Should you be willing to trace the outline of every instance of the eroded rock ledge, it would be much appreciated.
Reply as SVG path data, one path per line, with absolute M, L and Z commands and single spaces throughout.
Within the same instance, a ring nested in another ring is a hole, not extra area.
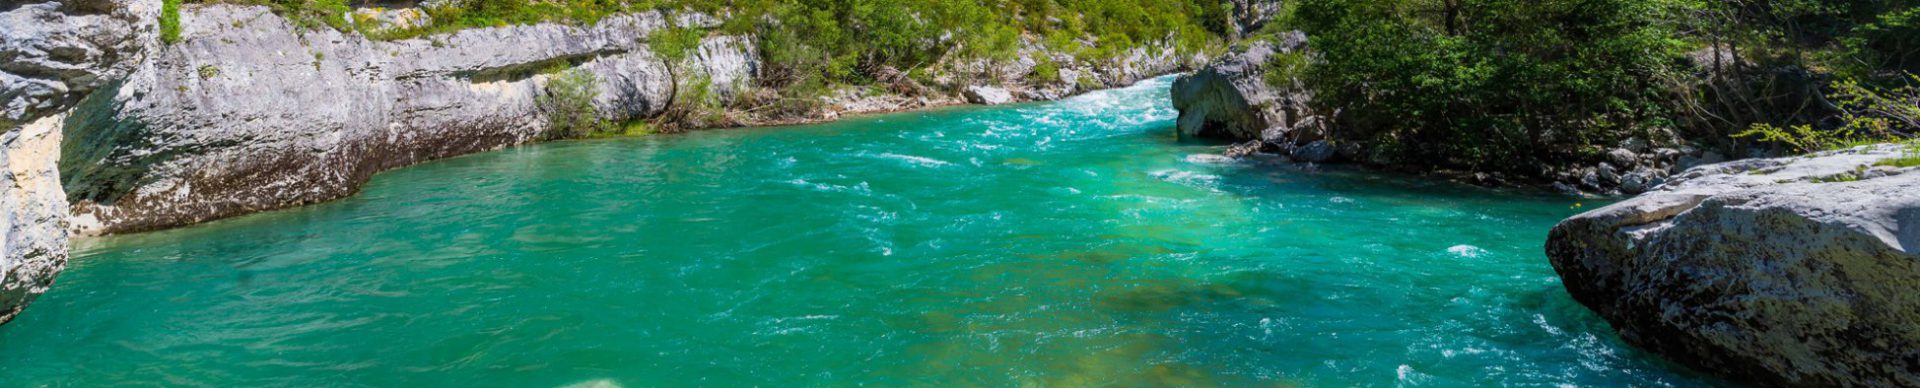
M 65 113 L 81 98 L 125 75 L 148 51 L 155 39 L 153 21 L 159 2 L 150 0 L 115 2 L 94 0 L 0 6 L 0 130 L 0 206 L 0 324 L 13 319 L 24 307 L 50 287 L 68 259 L 67 202 L 58 169 Z
M 1746 160 L 1692 168 L 1652 192 L 1568 219 L 1554 229 L 1545 248 L 1571 295 L 1609 321 L 1625 340 L 1678 362 L 1741 381 L 1780 386 L 1920 386 L 1920 275 L 1920 256 L 1909 250 L 1920 246 L 1920 171 L 1876 165 L 1901 155 L 1901 147 L 1884 145 L 1800 157 Z
M 535 102 L 550 77 L 539 70 L 556 66 L 583 69 L 599 77 L 598 110 L 610 120 L 649 118 L 664 110 L 673 88 L 667 64 L 643 47 L 654 30 L 701 22 L 696 17 L 671 20 L 657 13 L 614 16 L 586 28 L 549 24 L 472 30 L 424 39 L 378 42 L 328 29 L 302 30 L 263 7 L 208 5 L 183 12 L 183 40 L 156 51 L 123 79 L 86 98 L 67 121 L 61 173 L 73 207 L 73 231 L 84 234 L 144 231 L 334 199 L 350 194 L 377 172 L 434 159 L 499 148 L 538 139 L 548 125 Z M 752 77 L 758 56 L 742 36 L 707 37 L 680 71 L 709 77 L 717 94 L 728 95 Z

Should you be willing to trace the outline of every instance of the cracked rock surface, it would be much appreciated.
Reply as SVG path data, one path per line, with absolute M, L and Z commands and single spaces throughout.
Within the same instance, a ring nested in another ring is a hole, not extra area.
M 1694 167 L 1649 193 L 1570 218 L 1553 230 L 1545 248 L 1571 295 L 1607 320 L 1627 341 L 1671 360 L 1740 381 L 1775 386 L 1920 386 L 1920 276 L 1920 260 L 1911 249 L 1920 248 L 1920 175 L 1915 169 L 1877 165 L 1902 154 L 1899 146 L 1881 145 L 1798 157 L 1748 160 Z
M 538 140 L 550 122 L 536 104 L 554 68 L 577 68 L 593 73 L 599 80 L 595 105 L 606 120 L 626 120 L 657 116 L 676 92 L 673 79 L 704 75 L 723 98 L 750 81 L 759 62 L 750 41 L 740 36 L 710 36 L 682 63 L 670 65 L 644 48 L 654 30 L 675 26 L 704 26 L 718 21 L 697 17 L 668 18 L 659 13 L 616 15 L 589 27 L 548 24 L 476 29 L 410 40 L 380 42 L 328 29 L 303 30 L 260 6 L 209 5 L 188 8 L 182 15 L 182 40 L 151 54 L 125 77 L 84 100 L 67 121 L 61 175 L 73 206 L 73 231 L 82 234 L 136 232 L 330 200 L 352 194 L 375 173 L 429 160 L 477 152 Z
M 62 138 L 62 123 L 71 107 L 84 97 L 123 76 L 154 46 L 158 0 L 78 0 L 27 4 L 0 4 L 0 130 L 0 206 L 0 324 L 12 319 L 35 298 L 44 293 L 64 267 L 68 257 L 68 207 L 58 168 Z

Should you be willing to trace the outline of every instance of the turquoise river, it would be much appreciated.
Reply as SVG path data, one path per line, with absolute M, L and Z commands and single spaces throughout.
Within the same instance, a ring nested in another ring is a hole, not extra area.
M 1220 145 L 1178 141 L 1164 78 L 1058 102 L 874 116 L 817 126 L 709 131 L 683 135 L 548 143 L 439 161 L 382 174 L 354 198 L 169 231 L 74 241 L 73 261 L 52 290 L 0 331 L 0 386 L 794 386 L 1692 386 L 1718 383 L 1627 346 L 1565 293 L 1543 254 L 1543 240 L 1554 222 L 1595 205 L 1567 197 L 1485 189 L 1388 174 L 1223 160 Z

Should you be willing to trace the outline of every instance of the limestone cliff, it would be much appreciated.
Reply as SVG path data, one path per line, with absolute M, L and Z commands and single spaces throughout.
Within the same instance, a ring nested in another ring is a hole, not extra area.
M 153 16 L 158 9 L 158 1 L 75 1 L 66 3 L 29 4 L 0 9 L 0 130 L 0 206 L 0 324 L 10 320 L 51 285 L 68 260 L 67 201 L 58 172 L 63 117 L 75 102 L 126 73 L 151 48 L 154 35 Z
M 659 28 L 700 22 L 697 18 L 669 20 L 657 12 L 612 17 L 588 28 L 548 24 L 472 30 L 420 39 L 382 43 L 335 30 L 301 30 L 263 7 L 215 5 L 194 8 L 183 14 L 183 40 L 158 51 L 126 77 L 88 98 L 66 123 L 67 141 L 63 151 L 62 175 L 73 206 L 75 231 L 86 234 L 142 231 L 327 200 L 349 195 L 376 172 L 433 159 L 492 149 L 539 139 L 549 123 L 535 104 L 552 75 L 541 72 L 550 68 L 582 68 L 598 77 L 598 111 L 612 121 L 650 117 L 664 109 L 675 88 L 666 63 L 644 48 L 648 35 Z M 757 59 L 753 47 L 737 36 L 708 37 L 681 71 L 707 76 L 723 96 L 750 82 Z

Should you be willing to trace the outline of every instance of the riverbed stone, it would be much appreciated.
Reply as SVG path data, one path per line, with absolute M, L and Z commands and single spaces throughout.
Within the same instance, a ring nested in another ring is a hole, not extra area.
M 1611 323 L 1624 340 L 1680 363 L 1744 382 L 1778 386 L 1920 386 L 1920 320 L 1920 257 L 1910 250 L 1920 246 L 1920 172 L 1875 164 L 1900 155 L 1901 147 L 1886 145 L 1823 153 L 1808 157 L 1746 160 L 1700 166 L 1680 174 L 1651 192 L 1570 218 L 1554 228 L 1546 246 L 1551 262 L 1574 298 Z
M 1332 160 L 1336 155 L 1336 150 L 1334 146 L 1325 140 L 1317 140 L 1296 148 L 1290 155 L 1295 161 L 1313 163 L 1325 163 Z

